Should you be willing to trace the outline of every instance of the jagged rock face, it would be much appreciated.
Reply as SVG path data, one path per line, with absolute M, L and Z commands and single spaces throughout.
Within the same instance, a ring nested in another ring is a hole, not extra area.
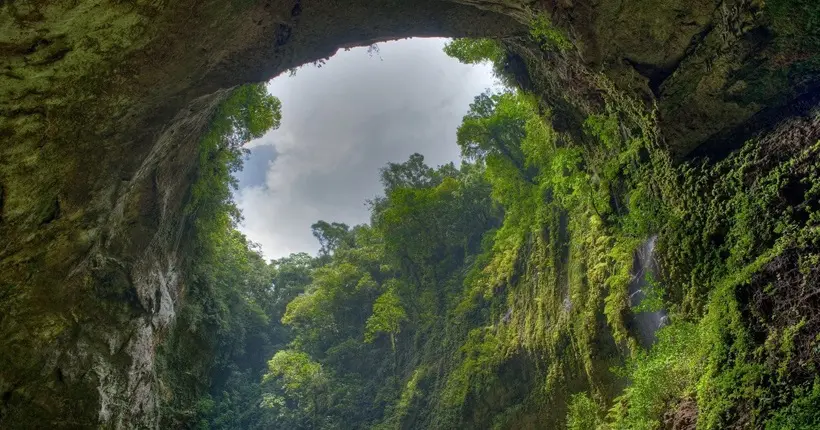
M 671 0 L 660 3 L 648 0 L 557 2 L 547 6 L 553 23 L 572 36 L 578 49 L 578 56 L 562 53 L 547 53 L 517 39 L 511 44 L 527 63 L 536 90 L 547 98 L 559 113 L 558 128 L 566 129 L 578 126 L 578 122 L 601 107 L 600 91 L 604 85 L 595 72 L 603 73 L 617 88 L 656 106 L 662 138 L 671 151 L 680 157 L 699 149 L 699 154 L 740 143 L 756 132 L 770 127 L 781 117 L 780 112 L 799 96 L 816 91 L 820 82 L 820 30 L 810 17 L 820 15 L 820 3 L 801 0 L 777 0 L 765 2 L 754 0 Z
M 156 373 L 156 350 L 173 319 L 185 286 L 180 242 L 185 223 L 182 208 L 195 173 L 198 141 L 226 87 L 270 77 L 295 66 L 329 56 L 339 47 L 414 35 L 435 36 L 494 36 L 522 30 L 515 21 L 469 6 L 434 1 L 266 2 L 115 2 L 91 1 L 44 4 L 3 3 L 0 18 L 0 145 L 2 204 L 0 227 L 0 427 L 94 427 L 99 421 L 106 427 L 157 427 L 161 385 Z
M 569 128 L 578 127 L 585 115 L 602 107 L 593 71 L 604 70 L 619 88 L 658 104 L 663 134 L 673 149 L 683 154 L 746 123 L 765 108 L 784 103 L 817 84 L 817 55 L 802 45 L 786 49 L 776 43 L 777 20 L 753 1 L 721 2 L 710 0 L 656 2 L 645 0 L 587 2 L 390 0 L 182 1 L 107 2 L 96 0 L 48 3 L 12 1 L 0 3 L 0 287 L 0 427 L 53 427 L 58 426 L 157 427 L 161 392 L 154 357 L 184 294 L 182 233 L 186 222 L 182 209 L 195 174 L 197 144 L 216 105 L 233 85 L 270 78 L 290 68 L 329 56 L 339 48 L 410 36 L 478 36 L 499 38 L 519 53 L 529 69 L 528 79 Z M 577 42 L 581 52 L 547 52 L 527 40 L 527 22 L 534 12 L 544 12 Z

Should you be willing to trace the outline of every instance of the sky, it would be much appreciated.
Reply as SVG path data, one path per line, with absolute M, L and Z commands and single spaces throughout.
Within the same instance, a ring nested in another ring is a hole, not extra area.
M 456 140 L 456 130 L 474 97 L 497 84 L 488 65 L 463 65 L 442 52 L 446 39 L 407 39 L 379 44 L 377 52 L 363 48 L 342 50 L 320 67 L 305 65 L 293 75 L 284 74 L 271 80 L 268 90 L 282 101 L 282 122 L 279 128 L 248 144 L 251 153 L 238 177 L 241 186 L 234 196 L 244 216 L 240 229 L 250 240 L 259 244 L 265 257 L 271 259 L 283 257 L 295 252 L 316 253 L 319 247 L 309 227 L 318 220 L 346 223 L 351 226 L 369 221 L 369 212 L 365 202 L 381 193 L 378 170 L 388 162 L 403 162 L 414 152 L 423 154 L 428 165 L 437 165 L 460 160 Z

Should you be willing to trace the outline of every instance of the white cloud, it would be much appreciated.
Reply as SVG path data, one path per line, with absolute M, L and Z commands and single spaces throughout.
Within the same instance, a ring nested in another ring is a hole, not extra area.
M 365 47 L 340 52 L 320 68 L 305 66 L 292 77 L 283 75 L 270 82 L 268 90 L 282 100 L 283 126 L 249 146 L 273 145 L 276 154 L 267 173 L 266 185 L 241 188 L 236 197 L 245 217 L 242 229 L 250 239 L 261 244 L 267 258 L 277 258 L 293 252 L 316 252 L 318 245 L 310 232 L 310 225 L 320 219 L 343 222 L 353 225 L 369 221 L 364 201 L 380 193 L 377 170 L 386 163 L 403 161 L 414 152 L 424 154 L 429 165 L 441 164 L 459 159 L 455 131 L 474 96 L 495 84 L 489 66 L 468 66 L 446 56 L 442 51 L 444 39 L 412 39 L 380 44 L 380 54 L 370 56 Z

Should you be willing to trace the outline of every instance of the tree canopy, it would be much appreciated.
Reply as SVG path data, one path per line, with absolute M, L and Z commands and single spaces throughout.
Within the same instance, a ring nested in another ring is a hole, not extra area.
M 691 417 L 695 410 L 699 428 L 728 428 L 741 418 L 753 428 L 816 428 L 820 388 L 812 364 L 817 322 L 806 311 L 798 318 L 782 310 L 775 325 L 763 309 L 783 309 L 779 296 L 792 297 L 789 308 L 806 309 L 794 296 L 817 279 L 818 245 L 815 204 L 790 205 L 789 199 L 817 200 L 819 189 L 794 185 L 820 169 L 817 145 L 768 153 L 751 144 L 719 163 L 676 164 L 657 145 L 652 115 L 636 114 L 636 106 L 608 94 L 606 109 L 585 119 L 582 143 L 549 127 L 550 113 L 520 89 L 478 94 L 455 133 L 465 161 L 430 167 L 420 153 L 380 169 L 383 193 L 370 201 L 370 223 L 354 226 L 321 220 L 310 226 L 321 248 L 316 256 L 300 253 L 266 263 L 255 246 L 236 230 L 239 214 L 230 196 L 231 174 L 241 163 L 241 143 L 279 124 L 278 102 L 258 86 L 239 90 L 221 106 L 200 149 L 200 168 L 187 213 L 193 238 L 183 307 L 162 355 L 163 373 L 171 375 L 171 392 L 188 394 L 168 400 L 170 427 L 183 427 L 194 420 L 201 429 L 485 428 L 658 429 L 671 414 Z M 456 39 L 445 50 L 465 62 L 492 61 L 498 70 L 507 59 L 502 42 Z M 537 42 L 561 52 L 569 42 L 554 28 L 540 25 L 532 30 Z M 652 345 L 641 345 L 641 319 L 657 318 Z M 769 264 L 787 266 L 789 279 L 780 276 Z

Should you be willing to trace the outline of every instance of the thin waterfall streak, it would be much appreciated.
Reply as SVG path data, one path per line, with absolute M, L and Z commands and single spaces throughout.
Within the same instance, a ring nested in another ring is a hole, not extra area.
M 655 287 L 648 278 L 657 279 L 658 272 L 654 254 L 657 235 L 653 235 L 641 244 L 635 252 L 633 258 L 633 273 L 628 289 L 628 299 L 629 305 L 633 310 L 629 326 L 631 332 L 643 347 L 648 348 L 656 341 L 657 331 L 668 323 L 668 316 L 666 310 L 635 312 L 634 308 L 638 307 L 647 297 L 647 292 L 651 293 Z

